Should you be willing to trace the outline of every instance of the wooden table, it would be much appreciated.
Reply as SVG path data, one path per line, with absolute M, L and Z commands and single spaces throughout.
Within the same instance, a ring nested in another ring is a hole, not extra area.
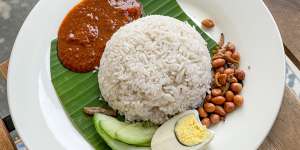
M 275 123 L 269 134 L 265 140 L 259 148 L 259 150 L 300 150 L 300 127 L 297 126 L 300 125 L 300 103 L 298 99 L 291 89 L 286 87 L 282 105 L 279 114 Z M 271 11 L 278 25 L 281 32 L 285 47 L 285 51 L 288 57 L 294 62 L 299 69 L 300 67 L 300 0 L 264 0 L 264 1 Z M 2 121 L 0 119 L 0 148 L 4 150 L 12 150 L 16 149 Z M 0 65 L 0 70 L 6 78 L 7 66 L 8 61 L 7 61 Z

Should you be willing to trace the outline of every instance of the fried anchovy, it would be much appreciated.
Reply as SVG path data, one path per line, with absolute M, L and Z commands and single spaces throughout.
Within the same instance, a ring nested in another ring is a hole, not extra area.
M 100 113 L 111 116 L 115 116 L 117 115 L 116 111 L 113 110 L 109 108 L 95 107 L 84 107 L 83 110 L 87 115 L 91 115 L 91 116 L 95 114 L 96 113 Z

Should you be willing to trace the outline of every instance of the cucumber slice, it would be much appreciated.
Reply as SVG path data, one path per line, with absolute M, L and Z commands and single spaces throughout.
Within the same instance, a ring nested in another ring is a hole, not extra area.
M 145 127 L 142 123 L 136 123 L 134 124 L 130 124 L 124 127 L 119 129 L 116 134 L 117 139 L 125 143 L 130 144 L 142 146 L 150 146 L 151 140 L 157 128 L 158 127 L 153 126 L 149 127 Z
M 102 114 L 95 114 L 94 117 L 98 120 L 99 120 L 101 128 L 111 137 L 115 139 L 117 138 L 116 136 L 116 132 L 120 129 L 128 125 L 128 124 L 125 123 L 117 120 L 118 119 Z
M 128 144 L 139 146 L 150 146 L 151 144 L 151 140 L 157 128 L 156 126 L 150 126 L 145 125 L 142 123 L 137 123 L 131 124 L 125 123 L 120 121 L 115 118 L 106 115 L 100 114 L 95 114 L 93 117 L 99 121 L 99 125 L 104 132 L 112 138 Z
M 104 140 L 107 144 L 113 150 L 151 150 L 151 148 L 149 147 L 138 147 L 131 145 L 115 140 L 112 138 L 101 128 L 100 123 L 102 118 L 101 115 L 94 114 L 94 124 L 96 129 L 98 133 Z

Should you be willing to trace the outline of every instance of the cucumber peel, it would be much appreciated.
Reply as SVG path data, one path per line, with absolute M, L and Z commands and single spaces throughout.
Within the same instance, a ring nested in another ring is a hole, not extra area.
M 109 147 L 113 150 L 151 150 L 151 148 L 149 147 L 139 147 L 132 145 L 127 144 L 119 141 L 112 138 L 107 134 L 106 133 L 101 127 L 100 123 L 102 118 L 98 116 L 101 116 L 97 114 L 96 114 L 93 119 L 96 130 L 101 137 L 102 137 Z
M 126 126 L 118 130 L 116 134 L 118 140 L 130 144 L 146 146 L 150 146 L 151 144 L 151 140 L 157 128 L 153 126 L 151 127 L 146 127 L 141 123 L 135 123 Z
M 95 118 L 97 118 L 99 120 L 101 128 L 107 133 L 105 134 L 107 134 L 114 139 L 118 138 L 116 136 L 117 131 L 121 129 L 122 128 L 126 127 L 129 124 L 120 121 L 115 118 L 102 114 L 95 114 Z

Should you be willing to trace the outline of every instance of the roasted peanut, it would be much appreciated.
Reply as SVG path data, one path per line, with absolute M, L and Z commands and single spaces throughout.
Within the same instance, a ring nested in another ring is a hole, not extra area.
M 234 51 L 231 57 L 233 59 L 237 61 L 241 60 L 240 59 L 240 55 L 239 52 L 235 51 L 235 53 Z
M 233 101 L 234 93 L 231 91 L 227 91 L 225 94 L 226 101 L 228 102 L 232 102 Z
M 232 83 L 230 87 L 231 91 L 232 91 L 236 94 L 239 94 L 240 93 L 242 89 L 242 85 L 239 83 Z
M 201 22 L 204 27 L 209 28 L 213 28 L 215 25 L 214 21 L 208 18 L 206 19 L 205 19 Z
M 213 60 L 212 64 L 213 68 L 217 68 L 221 67 L 225 64 L 225 60 L 221 58 L 219 58 L 214 60 Z
M 214 112 L 215 113 L 221 116 L 225 116 L 226 114 L 225 110 L 224 109 L 222 106 L 216 106 L 216 108 Z
M 214 88 L 216 89 L 212 89 L 211 93 L 213 97 L 220 96 L 222 95 L 222 90 L 218 88 Z
M 207 117 L 208 116 L 207 112 L 202 108 L 204 107 L 199 107 L 197 110 L 199 114 L 200 117 L 203 118 Z
M 235 71 L 235 77 L 239 80 L 244 80 L 245 78 L 245 72 L 243 70 L 239 69 L 238 69 L 236 70 Z
M 211 124 L 211 122 L 209 118 L 203 118 L 201 121 L 201 123 L 207 127 L 208 128 Z
M 232 102 L 225 102 L 224 107 L 224 111 L 225 109 L 226 113 L 230 113 L 230 112 L 234 111 L 235 107 L 235 104 Z
M 215 105 L 212 103 L 205 103 L 204 105 L 204 109 L 205 111 L 210 113 L 215 111 Z
M 232 51 L 228 51 L 230 50 L 224 52 L 226 53 L 224 55 L 228 57 L 232 57 L 232 53 L 233 55 Z
M 215 124 L 219 122 L 220 122 L 220 116 L 217 114 L 211 114 L 209 118 L 210 118 L 210 122 L 213 124 Z
M 244 101 L 243 96 L 239 95 L 235 95 L 233 99 L 235 105 L 239 107 L 240 106 L 242 106 Z
M 222 96 L 216 96 L 218 97 L 213 97 L 211 101 L 213 103 L 217 105 L 221 105 L 225 102 L 225 98 Z

